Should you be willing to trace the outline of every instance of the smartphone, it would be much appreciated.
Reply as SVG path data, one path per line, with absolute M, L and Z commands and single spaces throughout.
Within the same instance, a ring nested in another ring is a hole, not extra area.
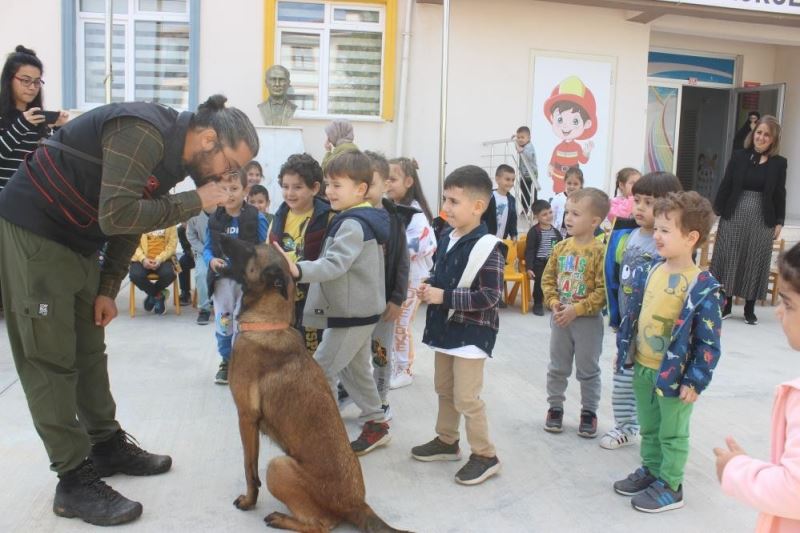
M 45 124 L 50 125 L 54 124 L 58 120 L 60 116 L 60 111 L 46 111 L 40 110 L 35 114 L 44 115 L 45 119 Z

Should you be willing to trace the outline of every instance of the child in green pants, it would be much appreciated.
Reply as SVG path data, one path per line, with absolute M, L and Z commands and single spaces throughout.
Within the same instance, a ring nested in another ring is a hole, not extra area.
M 617 493 L 632 497 L 630 504 L 639 511 L 655 513 L 683 507 L 683 473 L 688 456 L 690 419 L 694 402 L 709 383 L 720 354 L 721 308 L 720 285 L 710 273 L 700 270 L 692 260 L 694 250 L 706 240 L 712 226 L 714 217 L 709 201 L 694 192 L 680 192 L 658 199 L 654 207 L 656 248 L 660 257 L 651 268 L 634 275 L 631 298 L 617 334 L 618 357 L 634 361 L 633 384 L 640 426 L 642 466 L 626 478 L 613 484 Z

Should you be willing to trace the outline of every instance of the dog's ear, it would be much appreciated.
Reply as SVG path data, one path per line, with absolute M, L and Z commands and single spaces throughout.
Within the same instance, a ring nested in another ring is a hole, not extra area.
M 231 261 L 233 269 L 243 271 L 249 258 L 253 256 L 255 252 L 255 245 L 224 235 L 220 235 L 220 245 L 223 252 Z

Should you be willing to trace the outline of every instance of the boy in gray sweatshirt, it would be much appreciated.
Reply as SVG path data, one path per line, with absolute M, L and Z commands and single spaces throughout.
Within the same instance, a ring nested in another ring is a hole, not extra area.
M 339 380 L 361 410 L 360 420 L 364 423 L 361 435 L 350 444 L 357 455 L 362 455 L 389 442 L 390 438 L 376 384 L 371 371 L 371 335 L 386 306 L 383 245 L 387 242 L 390 230 L 390 220 L 385 210 L 373 208 L 366 198 L 372 178 L 371 160 L 364 154 L 355 149 L 336 155 L 325 169 L 327 179 L 326 194 L 336 215 L 329 224 L 320 257 L 314 261 L 288 262 L 297 282 L 311 283 L 304 310 L 303 326 L 326 330 L 314 356 L 325 373 L 335 399 Z

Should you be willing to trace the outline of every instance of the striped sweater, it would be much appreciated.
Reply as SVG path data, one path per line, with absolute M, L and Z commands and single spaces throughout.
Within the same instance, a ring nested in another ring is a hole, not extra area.
M 20 112 L 16 111 L 6 119 L 0 119 L 0 190 L 2 190 L 21 164 L 25 157 L 36 148 L 40 139 L 44 136 L 43 129 L 31 124 L 25 120 Z

